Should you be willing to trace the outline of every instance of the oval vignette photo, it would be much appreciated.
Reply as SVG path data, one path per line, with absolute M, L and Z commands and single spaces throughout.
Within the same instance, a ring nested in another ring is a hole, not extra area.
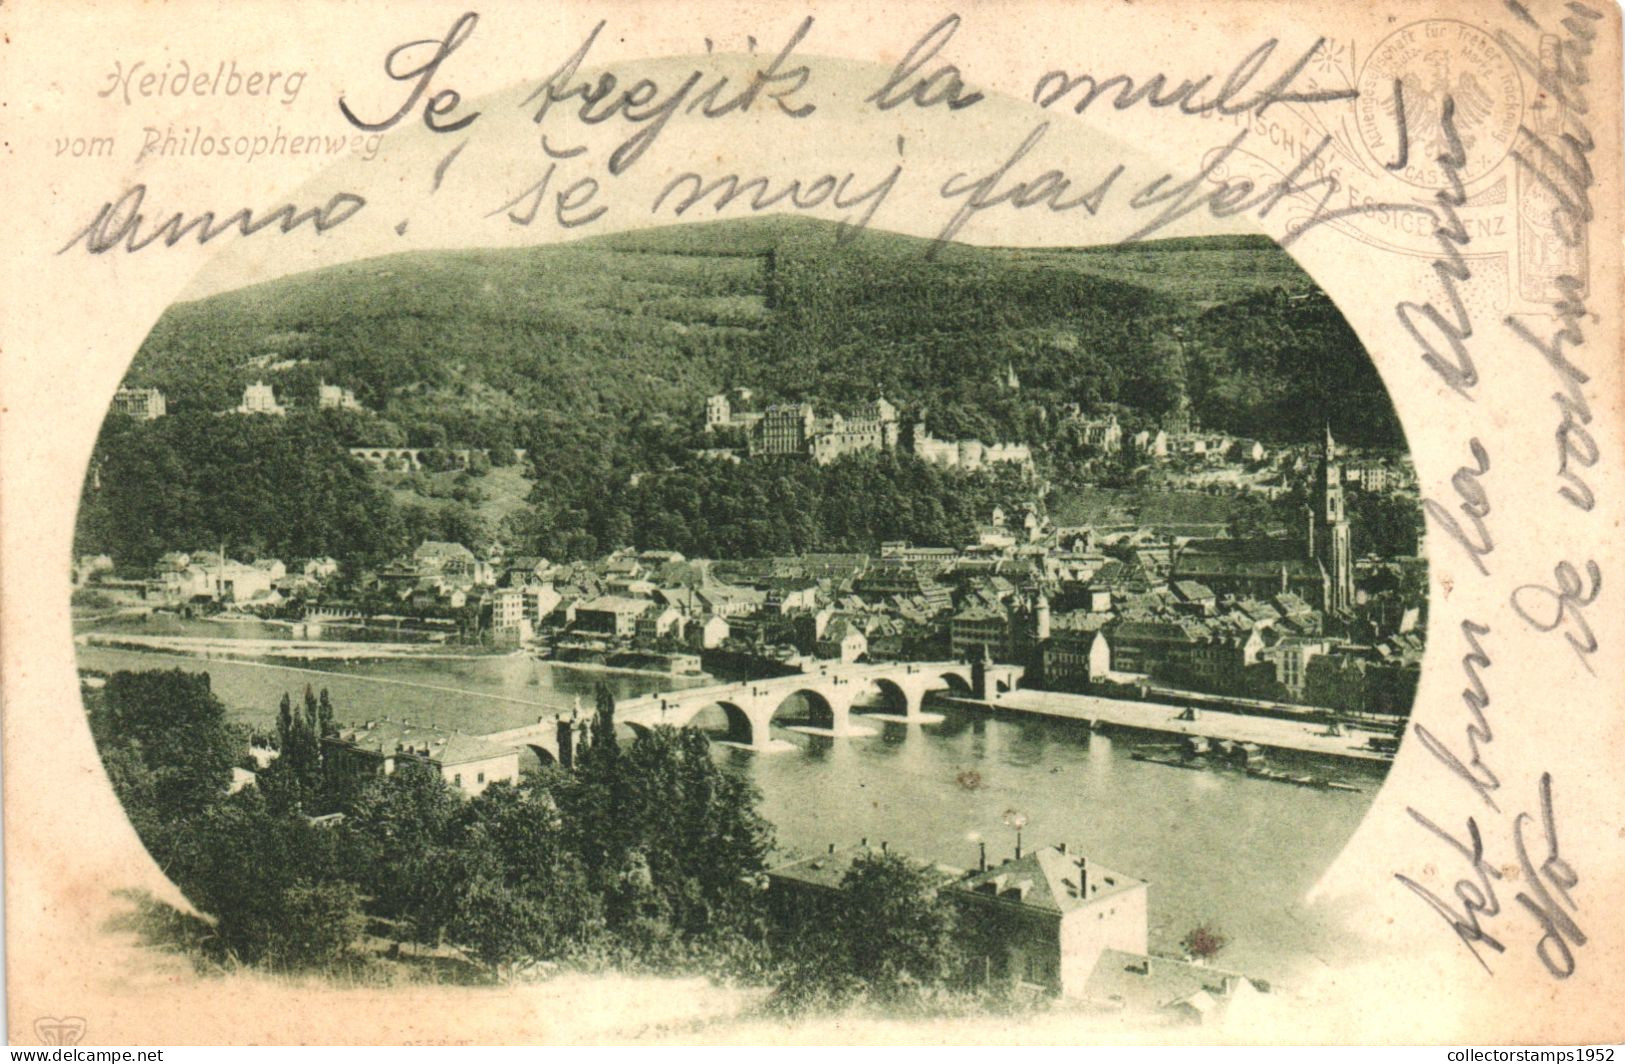
M 1416 479 L 1399 422 L 1369 357 L 1329 298 L 1267 237 L 1179 238 L 1120 248 L 1014 249 L 946 244 L 797 217 L 668 226 L 541 247 L 403 253 L 317 269 L 172 305 L 137 353 L 100 432 L 78 514 L 73 604 L 83 698 L 107 774 L 143 842 L 195 911 L 139 896 L 144 940 L 223 980 L 298 973 L 353 986 L 537 984 L 583 972 L 710 976 L 740 1019 L 866 1008 L 895 1016 L 1073 1010 L 1103 1023 L 1190 1024 L 1288 999 L 1308 968 L 1361 950 L 1337 911 L 1304 902 L 1381 787 L 1415 696 L 1428 610 Z

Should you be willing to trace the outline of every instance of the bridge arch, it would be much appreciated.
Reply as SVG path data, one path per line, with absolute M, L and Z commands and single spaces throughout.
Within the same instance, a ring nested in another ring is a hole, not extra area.
M 854 703 L 854 709 L 858 711 L 877 712 L 896 715 L 914 715 L 918 710 L 919 694 L 906 689 L 896 681 L 884 676 L 875 676 L 868 681 L 866 690 L 860 692 L 859 701 Z
M 839 713 L 827 695 L 809 685 L 790 691 L 781 696 L 764 722 L 770 725 L 776 721 L 786 724 L 798 724 L 817 728 L 834 729 L 844 723 L 844 713 Z M 785 717 L 787 709 L 794 714 L 799 708 L 799 716 Z M 759 737 L 765 740 L 766 736 Z
M 706 702 L 696 701 L 669 715 L 669 720 L 665 721 L 677 726 L 693 727 L 706 733 L 713 738 L 721 738 L 727 741 L 751 746 L 757 739 L 755 726 L 750 715 L 736 702 L 725 700 L 714 700 Z
M 941 687 L 946 689 L 955 694 L 968 695 L 972 693 L 972 685 L 960 672 L 946 671 L 940 674 L 938 678 L 941 682 Z

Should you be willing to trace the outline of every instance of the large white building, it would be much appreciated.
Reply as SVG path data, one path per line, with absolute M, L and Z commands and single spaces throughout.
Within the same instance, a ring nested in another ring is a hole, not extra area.
M 121 387 L 115 392 L 112 407 L 114 413 L 140 420 L 154 420 L 165 415 L 167 411 L 167 402 L 162 392 L 156 388 Z
M 320 409 L 336 409 L 359 410 L 363 407 L 350 389 L 322 382 L 319 386 L 318 405 Z
M 324 756 L 328 771 L 363 778 L 393 774 L 404 761 L 413 760 L 429 765 L 450 785 L 469 796 L 479 795 L 495 781 L 519 782 L 518 751 L 490 742 L 483 738 L 387 720 L 343 727 L 337 734 L 323 739 Z
M 990 982 L 1041 989 L 1070 998 L 1081 998 L 1101 956 L 1110 949 L 1143 956 L 1148 948 L 1148 888 L 1145 882 L 1101 866 L 1062 845 L 1043 848 L 978 870 L 944 891 L 959 909 L 966 950 L 982 962 L 981 977 Z
M 285 407 L 278 403 L 272 386 L 260 381 L 245 387 L 242 402 L 235 412 L 242 414 L 259 414 L 275 416 L 285 416 L 287 412 Z

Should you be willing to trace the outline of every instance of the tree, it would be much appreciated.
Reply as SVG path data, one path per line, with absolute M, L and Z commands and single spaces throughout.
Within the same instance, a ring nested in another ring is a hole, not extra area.
M 1415 499 L 1395 494 L 1369 493 L 1361 491 L 1351 493 L 1349 512 L 1351 541 L 1359 555 L 1373 554 L 1383 557 L 1414 556 L 1417 552 L 1422 525 L 1422 512 Z
M 280 897 L 279 918 L 268 948 L 268 957 L 277 965 L 290 968 L 320 968 L 331 964 L 352 950 L 365 925 L 365 918 L 361 910 L 361 895 L 355 884 L 345 881 L 314 883 L 300 881 L 283 889 Z
M 898 855 L 881 852 L 857 857 L 841 883 L 841 900 L 828 919 L 811 924 L 792 946 L 792 959 L 778 989 L 778 1005 L 790 1009 L 844 1004 L 863 994 L 888 1007 L 919 1005 L 930 995 L 955 985 L 965 962 L 956 940 L 956 914 L 949 902 L 938 894 L 931 872 Z
M 252 787 L 217 804 L 191 820 L 173 846 L 159 861 L 194 904 L 215 918 L 217 948 L 243 961 L 288 964 L 333 957 L 335 939 L 353 940 L 355 894 L 337 890 L 312 895 L 312 889 L 340 883 L 340 838 L 330 830 L 313 827 L 297 812 L 274 810 Z
M 167 549 L 225 542 L 232 551 L 287 558 L 331 555 L 347 563 L 377 560 L 401 547 L 396 505 L 365 464 L 354 460 L 329 424 L 311 413 L 291 413 L 286 418 L 218 417 L 201 413 L 173 415 L 139 425 L 112 418 L 98 440 L 96 452 L 101 488 L 84 493 L 79 538 L 85 553 L 108 553 L 122 566 L 148 567 Z
M 535 906 L 535 922 L 529 934 L 533 953 L 538 958 L 556 956 L 592 941 L 602 927 L 601 906 L 589 891 L 581 859 L 569 849 L 562 812 L 552 790 L 563 781 L 557 776 L 533 777 L 523 785 L 496 783 L 468 804 L 464 817 L 464 849 L 485 852 L 491 859 L 472 862 L 484 878 L 499 881 Z
M 464 945 L 473 957 L 488 968 L 499 981 L 509 981 L 518 969 L 551 953 L 550 927 L 543 908 L 535 899 L 497 879 L 478 875 L 467 883 L 450 930 L 451 938 Z
M 92 718 L 92 730 L 104 752 L 124 746 L 147 772 L 137 773 L 133 764 L 126 764 L 130 795 L 150 794 L 153 815 L 170 822 L 199 812 L 222 798 L 231 779 L 231 769 L 247 746 L 226 722 L 224 705 L 211 692 L 209 675 L 176 670 L 114 673 L 107 682 L 98 711 Z
M 446 930 L 449 937 L 503 981 L 528 962 L 562 958 L 588 945 L 602 929 L 599 900 L 591 893 L 579 858 L 568 850 L 558 807 L 545 781 L 533 780 L 519 786 L 497 783 L 467 804 L 456 846 L 464 876 L 453 916 Z
M 393 774 L 368 782 L 354 801 L 340 830 L 348 844 L 349 873 L 371 898 L 374 910 L 380 915 L 402 922 L 403 932 L 416 942 L 436 944 L 456 912 L 456 893 L 462 880 L 455 827 L 462 802 L 431 764 L 402 755 Z
M 771 839 L 769 828 L 756 811 L 757 794 L 748 781 L 717 766 L 702 732 L 657 727 L 623 748 L 615 732 L 614 699 L 601 687 L 588 747 L 581 753 L 576 773 L 563 781 L 557 793 L 572 851 L 579 854 L 592 889 L 603 898 L 606 926 L 664 952 L 667 938 L 685 939 L 753 926 L 756 878 L 762 871 Z
M 870 854 L 857 859 L 841 883 L 847 900 L 837 921 L 843 949 L 853 971 L 883 998 L 929 986 L 946 984 L 957 972 L 959 958 L 954 942 L 954 913 L 946 900 L 939 897 L 930 871 L 892 853 Z
M 1202 923 L 1191 929 L 1181 940 L 1181 947 L 1187 955 L 1197 961 L 1204 962 L 1210 960 L 1225 948 L 1229 941 L 1228 936 L 1210 924 Z
M 277 716 L 278 757 L 261 775 L 261 787 L 276 807 L 306 812 L 327 811 L 322 739 L 334 732 L 331 701 L 324 687 L 319 700 L 308 684 L 305 690 L 302 709 L 296 709 L 288 693 L 283 695 Z

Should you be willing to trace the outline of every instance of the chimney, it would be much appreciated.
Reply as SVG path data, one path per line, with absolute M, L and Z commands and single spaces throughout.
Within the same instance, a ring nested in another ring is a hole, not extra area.
M 982 840 L 979 844 L 979 851 L 978 872 L 984 872 L 988 869 L 987 857 L 986 842 Z
M 1060 854 L 1064 855 L 1068 853 L 1067 843 L 1064 841 L 1058 843 L 1056 848 Z
M 868 837 L 862 837 L 860 841 L 860 846 L 865 849 L 868 848 Z
M 883 854 L 888 852 L 888 843 L 886 840 L 882 840 L 881 845 L 881 851 Z
M 1014 854 L 1015 860 L 1020 860 L 1022 856 L 1022 840 L 1020 831 L 1017 830 Z
M 835 843 L 828 843 L 828 855 L 834 855 L 836 848 Z
M 1086 858 L 1080 857 L 1077 862 L 1079 871 L 1079 879 L 1080 895 L 1084 897 L 1088 896 L 1088 880 L 1087 863 Z

